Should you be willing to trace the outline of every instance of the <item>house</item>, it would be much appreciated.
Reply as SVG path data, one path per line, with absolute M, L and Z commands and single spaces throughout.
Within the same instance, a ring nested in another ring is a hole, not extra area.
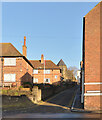
M 101 2 L 98 4 L 84 17 L 83 22 L 83 54 L 81 68 L 81 72 L 82 78 L 81 76 L 82 82 L 81 81 L 82 88 L 81 101 L 84 105 L 84 108 L 87 110 L 102 110 L 102 91 L 102 36 L 101 32 L 102 24 L 102 2 Z
M 55 84 L 59 84 L 60 82 L 60 75 L 61 77 L 60 69 L 57 65 L 50 60 L 44 60 L 44 56 L 42 53 L 41 58 L 41 60 L 30 60 L 30 61 L 34 68 L 33 73 L 33 83 L 37 83 L 38 84 L 42 83 Z
M 27 52 L 26 41 L 26 37 L 24 37 L 24 45 L 22 46 L 23 52 L 23 54 L 22 54 L 10 43 L 0 43 L 0 69 L 1 67 L 0 71 L 1 75 L 0 73 L 1 84 L 3 87 L 4 88 L 9 87 L 13 87 L 18 89 L 22 84 L 24 87 L 24 83 L 29 82 L 32 84 L 32 79 L 33 67 L 29 60 L 27 58 Z
M 62 59 L 58 62 L 57 66 L 59 66 L 61 70 L 63 80 L 64 79 L 68 79 L 67 72 L 67 67 L 63 60 Z

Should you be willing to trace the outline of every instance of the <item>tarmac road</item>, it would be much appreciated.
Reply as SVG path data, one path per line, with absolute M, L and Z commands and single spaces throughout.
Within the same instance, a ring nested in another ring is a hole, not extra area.
M 71 110 L 70 109 L 74 99 L 74 97 L 79 86 L 76 85 L 75 87 L 68 89 L 54 96 L 46 101 L 43 101 L 36 105 L 35 107 L 26 109 L 19 110 L 13 111 L 14 110 L 10 111 L 3 112 L 3 118 L 41 118 L 39 119 L 44 118 L 44 119 L 45 120 L 45 118 L 70 118 L 70 120 L 73 120 L 77 118 L 95 118 L 95 120 L 100 117 L 100 114 L 84 113 L 71 112 Z

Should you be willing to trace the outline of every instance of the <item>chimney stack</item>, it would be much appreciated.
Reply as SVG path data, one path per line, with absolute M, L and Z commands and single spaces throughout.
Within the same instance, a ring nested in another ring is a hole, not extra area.
M 24 45 L 22 46 L 23 50 L 23 56 L 27 57 L 27 53 L 26 40 L 26 36 L 24 36 Z
M 42 53 L 41 58 L 41 64 L 45 63 L 44 62 L 44 55 Z

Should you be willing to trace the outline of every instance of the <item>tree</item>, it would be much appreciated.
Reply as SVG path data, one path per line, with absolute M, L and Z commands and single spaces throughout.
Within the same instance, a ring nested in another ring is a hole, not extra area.
M 74 66 L 70 66 L 67 70 L 67 73 L 68 79 L 75 80 L 76 78 L 75 79 L 77 72 L 78 68 Z

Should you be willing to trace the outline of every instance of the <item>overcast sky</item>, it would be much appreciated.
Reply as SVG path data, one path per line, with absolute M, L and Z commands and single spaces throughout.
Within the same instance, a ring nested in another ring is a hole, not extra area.
M 3 33 L 2 37 L 3 41 L 1 42 L 8 42 L 12 43 L 22 54 L 22 50 L 23 38 L 25 35 L 27 38 L 27 55 L 28 59 L 32 59 L 36 60 L 41 58 L 41 54 L 44 54 L 45 58 L 45 59 L 49 59 L 53 61 L 53 62 L 57 64 L 61 58 L 63 60 L 67 66 L 67 67 L 72 66 L 80 67 L 80 64 L 82 52 L 83 26 L 83 17 L 98 3 L 94 2 L 90 3 L 91 2 L 75 2 L 53 3 L 41 2 L 37 3 L 33 2 L 31 3 L 21 2 L 19 3 L 3 3 L 2 10 L 2 33 Z

